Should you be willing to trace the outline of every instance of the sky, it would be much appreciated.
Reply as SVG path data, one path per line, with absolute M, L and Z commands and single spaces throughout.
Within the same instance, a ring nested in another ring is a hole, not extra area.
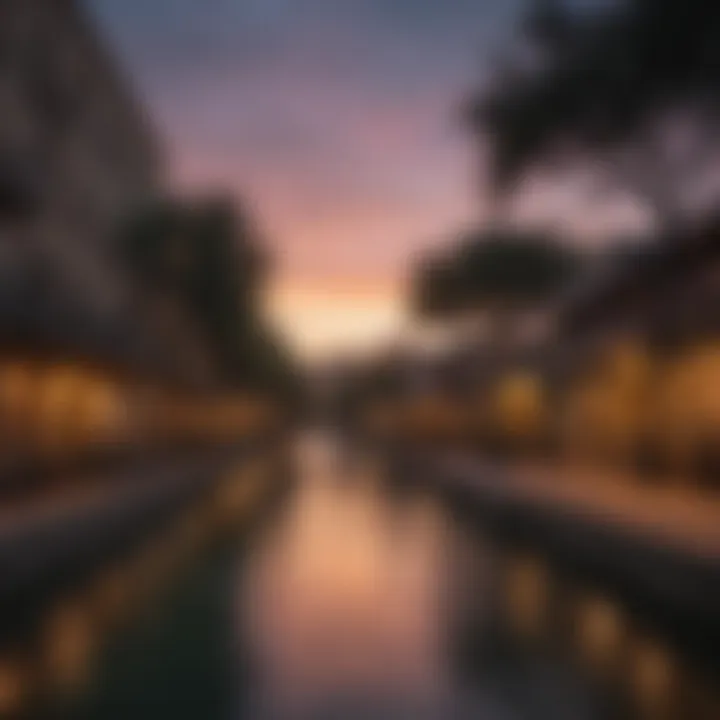
M 275 320 L 302 354 L 314 356 L 354 347 L 365 348 L 384 342 L 403 322 L 405 280 L 411 258 L 424 248 L 437 243 L 482 218 L 484 208 L 479 183 L 479 154 L 460 118 L 461 101 L 486 75 L 488 58 L 510 38 L 522 0 L 85 0 L 165 139 L 170 181 L 182 190 L 215 188 L 228 190 L 250 205 L 277 262 L 268 305 Z M 527 204 L 545 211 L 568 201 L 561 191 L 555 199 L 545 194 Z

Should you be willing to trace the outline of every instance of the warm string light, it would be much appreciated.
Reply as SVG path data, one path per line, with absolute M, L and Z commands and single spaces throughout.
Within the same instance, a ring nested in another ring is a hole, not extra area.
M 449 441 L 472 440 L 477 447 L 501 450 L 510 457 L 520 455 L 621 471 L 645 470 L 644 462 L 681 478 L 697 477 L 704 463 L 720 463 L 717 447 L 720 439 L 720 348 L 714 343 L 678 349 L 674 354 L 660 357 L 638 342 L 625 341 L 607 349 L 572 376 L 552 381 L 538 369 L 509 367 L 461 394 L 448 392 L 438 376 L 428 389 L 400 391 L 389 397 L 371 391 L 359 415 L 361 424 L 376 436 L 442 443 Z M 550 459 L 545 450 L 553 451 Z
M 6 451 L 13 456 L 58 464 L 77 460 L 96 452 L 151 447 L 153 443 L 168 441 L 200 443 L 231 443 L 253 435 L 269 432 L 282 421 L 281 409 L 263 398 L 246 395 L 214 397 L 183 397 L 169 392 L 149 391 L 141 385 L 115 379 L 111 375 L 80 364 L 43 362 L 18 359 L 0 360 L 0 424 Z

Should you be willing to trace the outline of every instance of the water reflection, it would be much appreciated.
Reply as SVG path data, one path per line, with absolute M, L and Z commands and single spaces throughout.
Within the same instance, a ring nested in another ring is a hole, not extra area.
M 395 483 L 372 456 L 355 457 L 350 464 L 331 441 L 317 435 L 304 437 L 297 445 L 297 486 L 280 508 L 275 507 L 261 527 L 208 553 L 198 552 L 196 537 L 204 524 L 189 521 L 187 551 L 196 557 L 195 570 L 160 605 L 162 621 L 139 630 L 118 664 L 110 664 L 91 717 L 179 718 L 194 717 L 272 720 L 379 718 L 611 720 L 618 718 L 716 718 L 717 698 L 706 678 L 680 671 L 675 655 L 612 595 L 582 585 L 532 549 L 498 544 L 468 512 L 459 513 L 407 477 Z M 0 691 L 11 697 L 15 687 L 12 673 L 0 671 Z M 219 496 L 222 508 L 236 499 L 235 491 Z M 112 606 L 113 582 L 109 578 L 107 593 Z M 152 696 L 164 698 L 153 706 Z
M 540 680 L 509 655 L 500 663 L 496 653 L 498 612 L 506 593 L 499 574 L 506 571 L 504 560 L 489 549 L 482 535 L 458 521 L 438 498 L 420 489 L 393 488 L 370 457 L 348 468 L 333 445 L 317 436 L 306 438 L 297 449 L 301 482 L 291 503 L 238 575 L 238 630 L 249 647 L 256 680 L 248 714 L 254 718 L 440 718 L 597 717 L 590 701 L 564 678 L 554 678 L 544 699 L 531 691 Z M 527 563 L 518 569 L 512 582 L 524 584 L 526 611 L 540 602 L 542 577 Z M 468 645 L 479 646 L 483 662 L 462 655 Z M 577 697 L 566 698 L 567 689 Z
M 373 468 L 365 464 L 338 478 L 334 449 L 317 437 L 305 440 L 298 450 L 303 481 L 296 499 L 252 563 L 241 587 L 251 596 L 241 605 L 248 608 L 252 644 L 263 683 L 258 700 L 260 712 L 282 716 L 316 715 L 320 707 L 337 698 L 338 702 L 390 702 L 394 713 L 427 710 L 441 706 L 448 694 L 448 682 L 444 643 L 448 633 L 447 590 L 449 586 L 449 552 L 455 539 L 439 506 L 423 496 L 392 503 Z

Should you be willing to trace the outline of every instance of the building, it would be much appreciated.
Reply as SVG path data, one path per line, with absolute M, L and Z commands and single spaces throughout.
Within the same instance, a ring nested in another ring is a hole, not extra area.
M 197 331 L 179 319 L 158 329 L 143 306 L 144 297 L 124 274 L 115 245 L 119 226 L 164 192 L 162 148 L 150 120 L 78 0 L 3 0 L 0 4 L 0 343 L 6 347 L 21 345 L 44 353 L 57 352 L 111 363 L 150 367 L 160 376 L 208 375 L 207 361 L 198 362 Z
M 678 234 L 670 234 L 633 252 L 624 253 L 599 270 L 568 296 L 559 314 L 557 347 L 563 353 L 570 425 L 582 435 L 582 444 L 595 446 L 594 454 L 669 470 L 681 477 L 699 474 L 716 480 L 720 475 L 720 266 L 720 219 L 711 218 Z
M 4 0 L 0 7 L 0 171 L 5 197 L 19 196 L 27 207 L 26 222 L 3 228 L 3 235 L 17 237 L 25 252 L 50 256 L 55 273 L 67 278 L 69 284 L 86 292 L 99 305 L 116 303 L 120 289 L 110 267 L 110 240 L 116 223 L 156 192 L 161 176 L 161 151 L 149 121 L 75 0 Z
M 561 341 L 572 346 L 601 347 L 624 339 L 638 341 L 657 350 L 674 350 L 686 345 L 718 338 L 720 334 L 720 218 L 696 226 L 681 237 L 667 236 L 651 244 L 639 246 L 614 258 L 591 277 L 584 277 L 576 290 L 568 295 L 558 314 L 558 325 Z

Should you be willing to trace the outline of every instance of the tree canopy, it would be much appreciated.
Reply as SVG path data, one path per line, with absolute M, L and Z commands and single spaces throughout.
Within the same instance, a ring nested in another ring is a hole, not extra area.
M 291 361 L 287 353 L 265 324 L 259 310 L 260 298 L 267 262 L 251 219 L 231 200 L 221 197 L 193 201 L 171 200 L 158 203 L 131 220 L 121 234 L 119 249 L 122 262 L 143 293 L 163 297 L 180 309 L 199 332 L 226 382 L 267 388 L 273 385 L 286 387 L 290 384 Z
M 413 282 L 413 304 L 416 311 L 425 316 L 442 318 L 471 310 L 506 308 L 511 309 L 531 309 L 552 297 L 575 275 L 581 258 L 576 252 L 546 236 L 506 231 L 478 231 L 461 236 L 454 245 L 424 259 L 417 268 Z
M 531 168 L 558 169 L 577 162 L 603 170 L 606 179 L 645 202 L 659 217 L 682 211 L 683 194 L 696 189 L 717 162 L 720 101 L 720 3 L 709 0 L 621 0 L 589 11 L 558 1 L 536 2 L 523 23 L 524 39 L 505 60 L 492 81 L 472 102 L 471 120 L 478 132 L 489 136 L 492 152 L 492 175 L 498 189 L 507 191 Z

